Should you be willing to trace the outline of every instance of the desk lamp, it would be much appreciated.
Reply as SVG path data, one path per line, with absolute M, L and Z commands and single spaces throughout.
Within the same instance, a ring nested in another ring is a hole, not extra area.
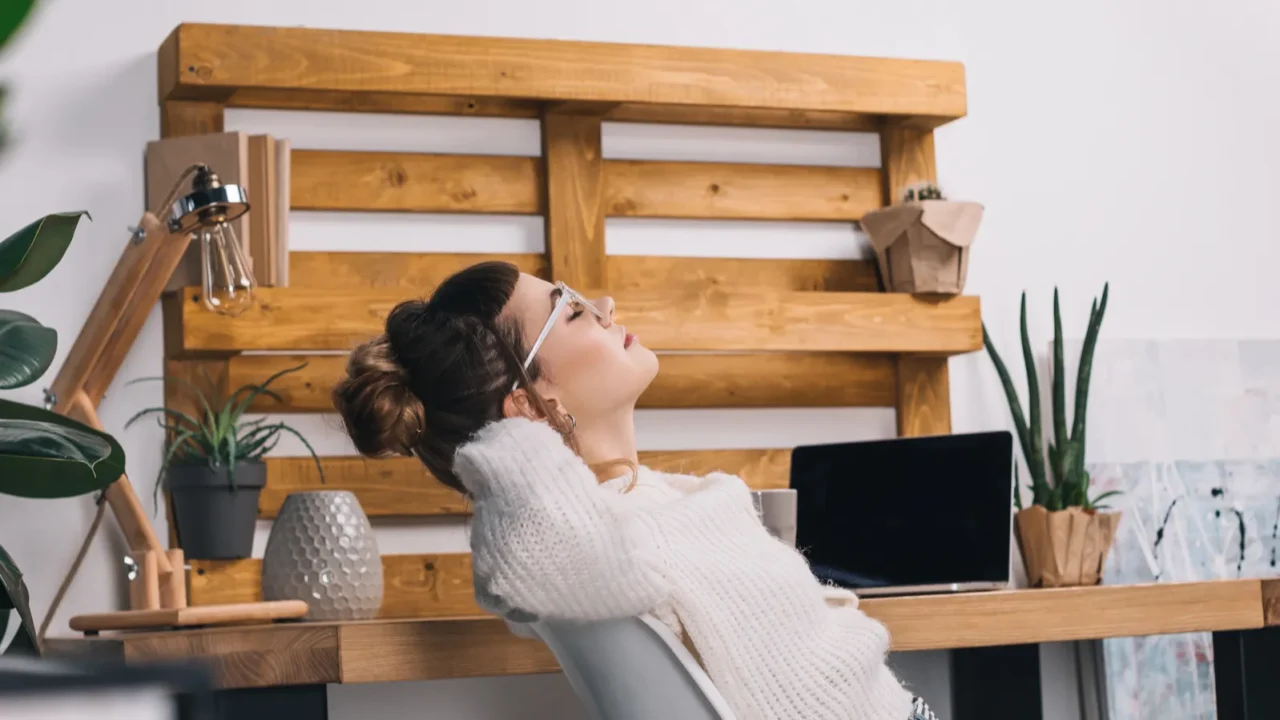
M 254 276 L 230 222 L 250 211 L 245 192 L 237 185 L 223 183 L 209 166 L 196 163 L 182 172 L 158 212 L 144 213 L 61 368 L 46 396 L 46 407 L 102 431 L 97 409 L 150 311 L 155 305 L 194 237 L 200 242 L 203 303 L 210 311 L 229 316 L 238 315 L 253 304 Z M 105 490 L 105 497 L 127 541 L 134 570 L 130 585 L 130 610 L 72 617 L 71 628 L 92 633 L 102 630 L 250 622 L 302 617 L 308 609 L 302 601 L 266 602 L 188 608 L 183 550 L 163 548 L 125 474 Z M 169 215 L 166 223 L 159 220 L 160 213 Z M 181 193 L 190 178 L 190 192 Z

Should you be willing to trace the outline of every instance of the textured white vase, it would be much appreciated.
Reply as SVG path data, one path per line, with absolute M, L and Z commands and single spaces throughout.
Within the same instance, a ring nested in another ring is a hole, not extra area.
M 287 496 L 271 529 L 262 564 L 263 600 L 303 600 L 309 605 L 306 620 L 357 620 L 375 618 L 381 606 L 384 593 L 384 580 L 379 550 L 368 520 L 358 499 L 348 491 L 295 492 Z

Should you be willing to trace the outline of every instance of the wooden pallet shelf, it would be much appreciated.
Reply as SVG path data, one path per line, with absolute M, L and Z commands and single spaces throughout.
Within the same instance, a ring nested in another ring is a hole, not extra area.
M 206 101 L 230 106 L 390 112 L 439 113 L 532 117 L 547 109 L 594 113 L 605 118 L 648 122 L 720 122 L 729 124 L 870 129 L 886 123 L 929 129 L 966 114 L 964 67 L 952 62 L 549 40 L 452 36 L 284 27 L 189 24 L 180 24 L 162 44 L 157 58 L 161 101 Z
M 222 687 L 232 688 L 306 684 L 387 682 L 557 672 L 558 665 L 543 644 L 513 636 L 499 619 L 474 618 L 387 620 L 350 623 L 296 623 L 265 626 L 128 634 L 82 639 L 49 640 L 51 652 L 139 663 L 194 658 L 210 663 Z M 895 651 L 936 650 L 1194 632 L 1245 630 L 1280 625 L 1280 580 L 1248 580 L 1031 590 L 862 600 L 861 608 L 889 628 Z
M 746 288 L 706 289 L 672 287 L 665 289 L 611 291 L 618 308 L 616 318 L 653 350 L 913 353 L 945 356 L 979 350 L 982 342 L 979 298 L 964 296 L 934 301 L 907 294 L 794 292 Z M 170 297 L 166 315 L 170 356 L 206 352 L 274 351 L 344 351 L 379 334 L 389 310 L 407 297 L 403 291 L 360 290 L 339 291 L 293 288 L 261 288 L 256 294 L 257 305 L 236 318 L 210 313 L 201 305 L 199 288 L 188 288 Z M 605 293 L 584 287 L 588 297 Z
M 439 483 L 416 458 L 367 459 L 355 456 L 321 458 L 326 480 L 322 486 L 314 460 L 309 457 L 267 457 L 267 482 L 259 501 L 260 518 L 275 517 L 287 493 L 314 490 L 349 490 L 357 495 L 366 513 L 373 517 L 441 516 L 469 515 L 470 508 L 461 495 Z M 791 449 L 741 449 L 732 450 L 642 451 L 639 458 L 642 464 L 659 471 L 698 474 L 720 471 L 738 475 L 754 490 L 788 487 Z

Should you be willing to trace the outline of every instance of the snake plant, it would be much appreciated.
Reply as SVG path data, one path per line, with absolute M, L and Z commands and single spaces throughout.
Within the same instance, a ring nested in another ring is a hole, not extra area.
M 1043 434 L 1040 389 L 1028 328 L 1026 293 L 1022 293 L 1020 317 L 1021 342 L 1029 395 L 1028 412 L 1024 414 L 1022 404 L 1008 370 L 983 324 L 983 340 L 1003 387 L 1031 480 L 1032 503 L 1053 512 L 1075 506 L 1087 509 L 1104 509 L 1101 501 L 1119 493 L 1113 490 L 1094 497 L 1089 496 L 1090 477 L 1085 467 L 1086 418 L 1090 378 L 1096 345 L 1107 304 L 1109 287 L 1107 283 L 1100 298 L 1093 301 L 1080 357 L 1070 427 L 1068 431 L 1066 384 L 1062 325 L 1058 291 L 1054 290 L 1054 322 L 1052 394 L 1052 421 L 1053 439 L 1045 450 Z M 1022 509 L 1020 493 L 1015 493 L 1017 508 Z

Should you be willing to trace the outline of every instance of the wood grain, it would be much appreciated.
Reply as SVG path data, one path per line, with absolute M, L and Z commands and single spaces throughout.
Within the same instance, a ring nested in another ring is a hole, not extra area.
M 863 611 L 889 626 L 895 651 L 944 649 L 1212 631 L 1261 627 L 1260 587 L 1257 579 L 1209 582 L 1023 590 L 861 600 Z
M 473 97 L 435 95 L 409 95 L 393 92 L 350 92 L 318 91 L 296 88 L 238 88 L 224 100 L 227 107 L 400 114 L 451 115 L 485 117 L 534 118 L 541 116 L 545 103 L 511 98 Z M 850 132 L 879 130 L 882 119 L 877 115 L 830 111 L 783 110 L 686 105 L 611 104 L 611 108 L 603 116 L 607 121 L 662 124 L 741 126 L 794 129 L 829 130 Z M 946 119 L 934 119 L 925 123 L 930 127 L 943 123 Z
M 964 68 L 960 63 L 777 52 L 631 45 L 591 42 L 455 36 L 282 27 L 180 24 L 161 48 L 160 99 L 199 99 L 225 101 L 241 88 L 254 88 L 263 98 L 277 91 L 306 90 L 315 93 L 365 93 L 521 99 L 550 102 L 568 101 L 754 109 L 884 115 L 933 123 L 966 114 Z
M 602 287 L 605 280 L 605 251 L 604 164 L 601 143 L 601 119 L 597 116 L 548 113 L 542 118 L 542 139 L 545 168 L 546 207 L 545 230 L 546 251 L 552 280 L 565 282 L 576 287 Z
M 1280 626 L 1280 579 L 1271 578 L 1262 580 L 1261 588 L 1264 613 L 1264 625 L 1268 627 Z
M 212 660 L 224 688 L 331 682 L 388 682 L 556 671 L 556 664 L 542 644 L 513 636 L 499 619 L 466 617 L 455 619 L 424 619 L 200 629 L 51 642 L 60 654 L 101 657 L 122 655 L 131 663 L 181 659 Z M 864 612 L 888 626 L 894 651 L 930 650 L 1168 634 L 1256 629 L 1264 626 L 1261 580 L 1241 580 L 1028 590 L 872 599 L 860 602 Z
M 899 203 L 906 188 L 913 184 L 921 182 L 935 182 L 937 177 L 933 135 L 932 131 L 898 127 L 889 127 L 881 130 L 880 135 L 884 189 L 883 202 L 885 206 Z
M 259 514 L 265 518 L 276 517 L 287 493 L 312 490 L 349 490 L 357 495 L 366 513 L 373 517 L 437 516 L 462 516 L 471 514 L 470 504 L 463 496 L 438 482 L 416 458 L 367 459 L 359 457 L 321 457 L 326 479 L 323 485 L 314 461 L 309 457 L 269 457 L 267 461 L 267 484 L 260 497 Z M 752 489 L 783 488 L 789 484 L 790 450 L 742 450 L 672 451 L 648 451 L 639 453 L 641 463 L 656 470 L 703 475 L 716 470 L 741 476 Z
M 161 103 L 161 137 L 166 138 L 224 132 L 224 106 L 215 102 L 199 102 L 175 100 L 168 100 Z
M 610 291 L 687 287 L 743 286 L 748 288 L 805 291 L 877 292 L 880 287 L 872 261 L 842 260 L 719 258 L 606 255 L 606 287 Z M 290 287 L 350 290 L 354 288 L 397 289 L 416 297 L 426 296 L 450 275 L 480 261 L 497 260 L 513 263 L 522 271 L 547 280 L 550 274 L 545 254 L 324 252 L 290 252 Z
M 944 357 L 925 357 L 904 355 L 899 357 L 897 364 L 897 429 L 899 437 L 951 434 L 951 417 L 948 360 Z
M 763 165 L 699 162 L 658 162 L 613 160 L 606 163 L 606 211 L 609 216 L 629 217 L 833 221 L 858 220 L 867 212 L 881 207 L 881 178 L 879 169 L 864 168 Z
M 454 620 L 385 622 L 339 625 L 342 652 L 341 683 L 412 681 L 424 677 L 441 678 L 460 678 L 559 672 L 559 665 L 544 643 L 514 636 L 503 622 L 487 618 Z
M 638 290 L 613 293 L 619 309 L 615 318 L 653 350 L 738 351 L 782 351 L 956 354 L 981 349 L 979 298 L 966 296 L 937 300 L 903 294 L 794 292 L 729 288 L 671 288 L 664 290 Z M 387 314 L 407 296 L 402 292 L 353 288 L 345 291 L 292 288 L 262 288 L 255 293 L 256 306 L 233 318 L 208 312 L 200 305 L 198 288 L 187 288 L 181 297 L 181 307 L 165 309 L 181 315 L 172 321 L 179 324 L 181 352 L 290 351 L 346 350 L 381 333 Z M 601 294 L 586 288 L 588 296 Z
M 306 210 L 519 214 L 539 214 L 543 209 L 539 186 L 542 164 L 539 158 L 525 157 L 458 155 L 436 155 L 415 153 L 294 150 L 291 157 L 291 208 Z
M 440 554 L 436 555 L 382 555 L 385 588 L 383 605 L 378 617 L 385 618 L 466 616 L 484 614 L 475 604 L 469 554 Z M 195 606 L 258 602 L 262 600 L 261 574 L 262 560 L 254 558 L 228 561 L 202 560 L 189 560 L 190 603 Z
M 162 661 L 181 661 L 198 659 L 211 668 L 218 686 L 226 688 L 246 688 L 312 684 L 334 682 L 340 675 L 342 664 L 340 657 L 339 628 L 335 626 L 280 624 L 123 635 L 126 662 L 139 664 Z
M 881 206 L 881 176 L 880 169 L 697 162 L 599 160 L 599 118 L 553 114 L 544 119 L 547 165 L 546 202 L 563 204 L 547 231 L 576 233 L 588 238 L 601 237 L 600 215 L 631 217 L 819 221 L 859 220 L 866 212 Z M 545 212 L 542 182 L 545 164 L 541 158 L 482 155 L 447 155 L 397 152 L 295 150 L 292 154 L 291 208 L 304 210 L 337 211 L 520 214 L 539 214 Z
M 662 354 L 658 375 L 639 400 L 639 408 L 757 407 L 893 407 L 897 404 L 895 362 L 892 356 L 875 354 L 815 353 L 697 354 Z M 250 408 L 255 412 L 297 413 L 334 412 L 330 391 L 345 372 L 346 355 L 316 355 L 244 354 L 230 358 L 230 383 L 233 387 L 260 382 L 277 372 L 306 363 L 304 368 L 279 378 L 272 386 L 282 401 L 261 395 Z

